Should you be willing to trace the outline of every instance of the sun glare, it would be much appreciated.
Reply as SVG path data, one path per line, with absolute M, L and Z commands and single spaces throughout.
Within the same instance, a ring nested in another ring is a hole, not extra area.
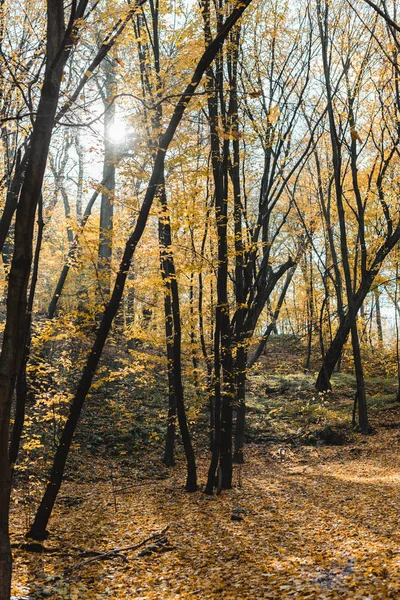
M 126 138 L 127 134 L 127 128 L 125 123 L 121 121 L 116 121 L 108 127 L 107 132 L 107 137 L 114 143 L 121 143 Z

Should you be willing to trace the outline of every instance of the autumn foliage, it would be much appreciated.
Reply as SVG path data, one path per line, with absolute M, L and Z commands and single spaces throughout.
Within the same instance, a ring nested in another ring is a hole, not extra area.
M 31 598 L 395 598 L 399 596 L 396 502 L 399 493 L 397 448 L 400 392 L 399 272 L 400 246 L 399 113 L 400 109 L 399 32 L 395 2 L 317 0 L 283 4 L 268 0 L 174 2 L 11 0 L 0 3 L 0 337 L 0 600 Z

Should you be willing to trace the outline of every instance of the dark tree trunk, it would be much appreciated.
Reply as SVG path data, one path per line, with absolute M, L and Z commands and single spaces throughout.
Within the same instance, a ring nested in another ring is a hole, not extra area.
M 199 334 L 201 347 L 207 370 L 207 391 L 209 419 L 209 448 L 212 453 L 214 445 L 214 432 L 215 426 L 214 417 L 215 413 L 214 400 L 215 400 L 214 393 L 213 368 L 211 359 L 208 353 L 207 348 L 204 330 L 203 301 L 204 290 L 203 287 L 203 274 L 201 269 L 198 275 L 198 306 L 199 328 Z M 207 211 L 206 229 L 205 229 L 202 241 L 201 250 L 201 255 L 203 258 L 208 230 L 208 219 L 209 215 Z M 211 300 L 211 306 L 213 305 L 212 298 Z
M 336 365 L 341 356 L 342 350 L 345 344 L 351 329 L 350 321 L 348 315 L 346 314 L 343 321 L 339 325 L 339 327 L 335 335 L 332 343 L 329 347 L 324 357 L 322 365 L 315 384 L 316 390 L 321 392 L 331 390 L 331 385 L 330 381 Z
M 80 138 L 80 134 L 78 130 L 75 135 L 75 147 L 78 158 L 78 179 L 77 183 L 76 206 L 76 215 L 78 219 L 82 219 L 82 205 L 83 189 L 84 167 L 84 149 L 81 143 Z
M 11 556 L 8 529 L 8 515 L 10 494 L 11 476 L 8 447 L 9 443 L 9 427 L 12 396 L 17 375 L 20 370 L 26 339 L 27 288 L 31 269 L 33 234 L 36 209 L 40 196 L 57 105 L 62 75 L 67 58 L 66 43 L 63 2 L 59 0 L 48 0 L 47 13 L 47 58 L 45 75 L 31 138 L 31 148 L 17 208 L 15 224 L 14 253 L 9 276 L 7 303 L 7 314 L 0 361 L 0 597 L 6 599 L 10 596 L 11 570 Z
M 3 251 L 9 232 L 12 220 L 17 207 L 19 195 L 24 178 L 25 171 L 29 156 L 29 151 L 26 150 L 22 159 L 19 158 L 19 152 L 17 157 L 14 174 L 11 181 L 10 187 L 6 195 L 6 201 L 0 222 L 0 250 L 3 254 L 7 263 L 12 259 L 9 252 L 4 253 Z
M 246 403 L 245 393 L 247 352 L 246 348 L 247 338 L 244 328 L 245 312 L 245 300 L 244 267 L 245 253 L 242 228 L 243 212 L 241 193 L 240 170 L 241 162 L 239 140 L 233 135 L 232 146 L 233 152 L 229 167 L 230 175 L 233 187 L 234 201 L 234 222 L 235 272 L 235 298 L 236 302 L 235 323 L 235 333 L 236 357 L 234 363 L 234 397 L 233 401 L 236 409 L 236 417 L 233 461 L 240 464 L 244 462 L 245 425 Z M 238 26 L 231 34 L 231 51 L 228 56 L 229 87 L 230 91 L 228 113 L 231 131 L 239 132 L 239 110 L 237 90 L 237 71 L 240 37 L 240 30 Z
M 312 348 L 312 339 L 314 327 L 314 292 L 313 285 L 314 287 L 313 274 L 312 252 L 310 248 L 309 259 L 309 283 L 308 287 L 307 300 L 307 314 L 308 312 L 307 321 L 307 352 L 304 367 L 307 371 L 310 367 Z M 306 270 L 307 268 L 307 257 L 306 259 Z
M 174 461 L 175 421 L 177 416 L 187 463 L 187 477 L 185 490 L 189 492 L 197 491 L 197 481 L 195 457 L 187 421 L 184 400 L 184 393 L 182 381 L 180 309 L 179 296 L 174 262 L 171 248 L 172 240 L 170 221 L 167 213 L 160 217 L 161 235 L 161 250 L 162 272 L 164 279 L 168 282 L 165 297 L 165 306 L 167 349 L 169 389 L 169 415 L 166 445 L 164 460 L 165 464 L 172 460 L 168 466 L 172 465 Z M 164 182 L 163 180 L 160 194 L 162 207 L 166 212 L 167 208 Z
M 244 458 L 245 428 L 246 403 L 245 398 L 246 372 L 247 353 L 243 343 L 237 347 L 237 353 L 235 363 L 235 376 L 236 394 L 235 398 L 236 410 L 235 446 L 233 461 L 238 464 L 244 464 Z
M 319 391 L 326 391 L 331 389 L 330 380 L 336 364 L 340 357 L 343 348 L 351 329 L 351 321 L 346 313 L 340 324 L 332 343 L 326 352 L 316 383 L 316 389 Z M 384 260 L 400 239 L 400 224 L 399 224 L 378 250 L 370 268 L 365 273 L 354 296 L 354 309 L 356 316 L 360 309 Z
M 400 350 L 399 327 L 399 317 L 400 309 L 398 304 L 399 294 L 399 248 L 397 248 L 396 267 L 395 274 L 396 272 L 394 301 L 395 317 L 396 343 L 396 355 L 397 377 L 397 390 L 396 401 L 400 403 Z
M 172 308 L 174 328 L 174 343 L 173 347 L 174 351 L 174 381 L 176 394 L 177 412 L 179 426 L 185 453 L 187 465 L 187 475 L 185 489 L 188 493 L 197 491 L 197 475 L 195 457 L 194 451 L 188 426 L 184 401 L 184 393 L 182 381 L 181 346 L 181 333 L 180 316 L 179 297 L 175 271 L 174 270 L 171 282 L 172 302 Z
M 217 227 L 218 264 L 217 271 L 217 297 L 214 354 L 215 396 L 215 424 L 213 457 L 211 463 L 212 469 L 218 465 L 218 453 L 220 458 L 221 478 L 221 485 L 223 489 L 230 489 L 232 480 L 232 394 L 233 390 L 232 369 L 231 338 L 227 289 L 228 272 L 227 231 L 228 216 L 227 209 L 227 163 L 225 159 L 221 165 L 219 150 L 214 149 L 219 145 L 215 119 L 211 135 L 214 139 L 213 166 L 215 193 L 215 211 Z M 214 485 L 215 475 L 209 472 L 209 483 Z M 226 149 L 224 155 L 226 159 Z
M 172 309 L 172 302 L 171 279 L 174 275 L 174 266 L 170 252 L 172 243 L 170 221 L 167 212 L 167 201 L 164 186 L 162 186 L 160 193 L 160 202 L 163 212 L 159 217 L 158 228 L 160 251 L 160 262 L 161 272 L 164 284 L 164 313 L 167 359 L 168 389 L 168 416 L 164 458 L 164 463 L 167 466 L 175 466 L 175 461 L 174 457 L 177 411 L 177 398 L 175 378 L 175 370 L 174 325 Z
M 383 342 L 383 334 L 382 321 L 380 303 L 380 294 L 378 289 L 376 288 L 374 291 L 375 301 L 376 321 L 378 336 L 379 343 L 382 344 Z
M 30 354 L 32 313 L 38 276 L 39 262 L 44 226 L 42 208 L 42 198 L 40 198 L 38 204 L 38 226 L 36 246 L 28 301 L 26 319 L 25 346 L 20 369 L 17 377 L 16 388 L 16 397 L 15 416 L 10 445 L 9 457 L 12 469 L 17 459 L 25 417 L 25 412 L 28 388 L 27 383 L 26 369 Z
M 190 321 L 190 332 L 191 352 L 191 356 L 193 368 L 193 377 L 195 389 L 198 396 L 200 395 L 199 383 L 198 372 L 198 358 L 196 348 L 195 320 L 194 307 L 194 273 L 191 273 L 190 276 L 189 299 Z
M 358 408 L 358 422 L 359 430 L 364 434 L 368 433 L 370 429 L 368 419 L 366 397 L 363 370 L 359 342 L 356 319 L 355 318 L 351 328 L 353 353 L 357 387 L 356 397 Z

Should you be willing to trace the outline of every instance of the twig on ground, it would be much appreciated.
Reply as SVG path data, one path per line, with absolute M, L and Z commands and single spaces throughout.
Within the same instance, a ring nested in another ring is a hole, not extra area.
M 164 478 L 153 480 L 155 481 L 147 481 L 139 482 L 118 488 L 115 488 L 114 493 L 117 494 L 137 487 L 148 486 L 157 485 L 161 482 L 171 480 L 173 476 L 169 476 Z
M 79 568 L 90 563 L 98 560 L 102 560 L 109 557 L 121 557 L 127 563 L 127 557 L 120 553 L 128 551 L 135 550 L 141 547 L 147 543 L 164 535 L 170 526 L 167 526 L 161 531 L 153 534 L 142 541 L 138 543 L 133 545 L 116 548 L 110 550 L 105 552 L 100 552 L 96 555 L 81 562 L 73 565 L 65 571 L 65 574 L 68 574 L 74 570 Z

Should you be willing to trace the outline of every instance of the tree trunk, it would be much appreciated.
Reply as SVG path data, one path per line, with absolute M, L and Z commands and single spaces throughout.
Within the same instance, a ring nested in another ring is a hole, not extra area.
M 232 143 L 233 155 L 229 165 L 229 171 L 233 187 L 234 203 L 234 229 L 235 267 L 235 297 L 236 305 L 235 334 L 236 356 L 234 366 L 234 395 L 233 402 L 236 408 L 236 422 L 233 461 L 240 464 L 244 462 L 245 423 L 246 406 L 245 395 L 247 351 L 245 345 L 247 341 L 246 333 L 243 329 L 245 316 L 245 286 L 244 282 L 245 268 L 244 262 L 245 258 L 245 253 L 242 228 L 243 212 L 241 194 L 240 169 L 241 162 L 239 140 L 234 136 Z M 229 97 L 228 118 L 230 122 L 231 131 L 239 132 L 239 108 L 237 90 L 237 71 L 240 37 L 240 27 L 236 27 L 231 34 L 231 50 L 227 58 L 228 66 L 230 96 Z
M 354 319 L 351 329 L 352 339 L 352 344 L 357 387 L 356 395 L 358 408 L 358 424 L 360 432 L 364 434 L 369 433 L 370 429 L 368 419 L 366 397 L 363 370 L 358 335 L 356 319 Z
M 378 336 L 379 344 L 382 345 L 383 343 L 383 334 L 382 321 L 380 303 L 380 295 L 379 291 L 376 287 L 374 291 L 375 301 L 376 321 Z
M 244 464 L 244 452 L 243 452 L 245 440 L 245 422 L 246 406 L 245 397 L 246 371 L 247 353 L 243 343 L 237 347 L 237 354 L 235 364 L 235 379 L 236 393 L 235 397 L 236 411 L 235 447 L 233 461 L 238 464 Z
M 36 246 L 29 294 L 26 318 L 25 343 L 23 356 L 19 373 L 18 373 L 16 385 L 16 398 L 15 417 L 10 444 L 9 459 L 12 467 L 16 463 L 25 417 L 25 413 L 27 394 L 27 386 L 26 369 L 30 354 L 32 313 L 38 276 L 39 262 L 44 226 L 42 208 L 42 198 L 40 198 L 38 204 L 38 228 Z
M 160 203 L 163 211 L 159 218 L 158 229 L 160 252 L 160 262 L 161 272 L 164 284 L 164 314 L 167 357 L 168 393 L 168 417 L 164 457 L 163 461 L 166 466 L 175 466 L 175 461 L 174 456 L 177 410 L 177 399 L 175 377 L 175 369 L 174 326 L 172 310 L 172 303 L 171 280 L 174 274 L 171 252 L 171 229 L 169 219 L 167 212 L 167 201 L 164 186 L 163 185 L 160 192 Z
M 395 320 L 396 342 L 396 356 L 397 378 L 397 390 L 396 401 L 400 403 L 400 350 L 399 327 L 399 314 L 400 310 L 398 305 L 399 293 L 399 247 L 397 247 L 396 252 L 396 259 L 395 282 L 394 307 L 395 311 Z
M 2 252 L 9 232 L 12 220 L 18 204 L 18 199 L 23 182 L 26 168 L 29 156 L 29 152 L 26 150 L 22 159 L 19 158 L 19 154 L 18 152 L 14 175 L 11 181 L 11 183 L 6 195 L 6 201 L 0 222 L 0 252 Z M 6 260 L 9 255 L 8 251 L 7 254 Z
M 40 196 L 57 105 L 62 75 L 68 54 L 65 48 L 64 9 L 62 0 L 48 0 L 47 13 L 47 58 L 45 75 L 31 138 L 31 149 L 16 213 L 14 247 L 14 251 L 9 278 L 6 322 L 0 359 L 0 544 L 0 598 L 8 599 L 10 593 L 11 573 L 11 556 L 8 535 L 8 515 L 10 495 L 10 480 L 11 474 L 8 449 L 11 403 L 16 378 L 19 371 L 25 345 L 25 323 L 27 308 L 27 290 L 31 267 L 33 234 L 36 209 Z
M 357 141 L 355 136 L 351 135 L 351 171 L 354 195 L 357 212 L 358 236 L 360 247 L 360 261 L 359 268 L 361 276 L 358 292 L 354 294 L 349 255 L 346 220 L 343 200 L 342 177 L 342 147 L 343 141 L 339 140 L 333 106 L 333 97 L 331 83 L 331 65 L 329 59 L 329 24 L 328 20 L 329 6 L 326 2 L 323 8 L 321 1 L 317 0 L 318 24 L 321 43 L 322 58 L 327 98 L 327 105 L 332 152 L 332 161 L 338 217 L 339 221 L 341 257 L 345 279 L 348 310 L 346 316 L 342 318 L 337 334 L 324 359 L 316 384 L 317 390 L 322 391 L 330 388 L 330 377 L 350 330 L 352 334 L 352 342 L 357 384 L 357 397 L 359 408 L 359 425 L 362 432 L 366 433 L 368 429 L 367 408 L 364 382 L 356 319 L 358 311 L 388 249 L 393 241 L 393 235 L 388 235 L 383 245 L 376 254 L 372 266 L 367 270 L 367 252 L 365 240 L 365 223 L 364 219 L 365 205 L 362 200 L 358 183 L 357 156 Z M 343 74 L 347 84 L 348 100 L 348 115 L 350 131 L 354 130 L 353 97 L 353 92 L 349 82 L 347 70 L 344 68 Z M 357 288 L 357 263 L 358 259 L 356 254 L 354 269 L 354 288 Z
M 114 200 L 116 177 L 116 161 L 115 146 L 110 131 L 115 119 L 115 102 L 109 103 L 109 99 L 115 95 L 115 69 L 111 62 L 104 61 L 103 66 L 105 73 L 105 100 L 104 105 L 105 109 L 104 118 L 104 151 L 103 180 L 107 178 L 107 190 L 103 187 L 101 196 L 100 215 L 99 247 L 98 254 L 99 285 L 102 303 L 106 302 L 110 294 L 111 272 L 112 244 L 114 205 Z
M 307 255 L 305 259 L 306 267 L 307 270 L 307 262 L 309 262 L 309 277 L 307 295 L 307 340 L 307 352 L 304 367 L 307 371 L 310 367 L 312 348 L 312 339 L 314 327 L 314 285 L 313 270 L 312 255 L 312 251 L 310 248 L 309 257 L 309 261 L 307 261 Z

